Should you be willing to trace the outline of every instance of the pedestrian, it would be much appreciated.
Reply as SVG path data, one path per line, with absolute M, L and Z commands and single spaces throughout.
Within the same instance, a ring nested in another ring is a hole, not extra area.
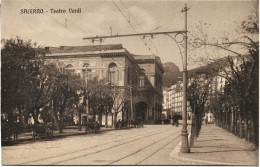
M 118 124 L 120 130 L 122 127 L 122 122 L 120 118 L 118 121 L 119 126 Z
M 206 116 L 205 121 L 206 126 L 208 123 L 208 118 Z
M 175 113 L 174 112 L 173 119 L 173 127 L 175 124 L 178 128 L 179 123 L 178 120 L 179 119 L 177 114 Z

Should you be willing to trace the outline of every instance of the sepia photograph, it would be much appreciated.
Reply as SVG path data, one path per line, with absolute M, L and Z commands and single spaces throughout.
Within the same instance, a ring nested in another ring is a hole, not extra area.
M 1 166 L 8 166 L 155 166 L 259 166 L 259 0 L 253 0 L 94 0 L 0 0 L 1 22 Z

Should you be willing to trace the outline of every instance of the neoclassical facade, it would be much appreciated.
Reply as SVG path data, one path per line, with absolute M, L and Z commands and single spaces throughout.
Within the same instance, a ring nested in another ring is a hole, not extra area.
M 159 57 L 152 55 L 135 55 L 131 54 L 120 44 L 113 45 L 83 46 L 70 46 L 50 47 L 46 47 L 47 54 L 45 59 L 47 63 L 54 63 L 60 69 L 70 69 L 75 73 L 80 75 L 86 82 L 93 77 L 97 77 L 100 79 L 104 79 L 109 83 L 118 88 L 123 89 L 130 98 L 127 105 L 129 106 L 126 113 L 118 115 L 118 119 L 122 119 L 126 120 L 135 119 L 141 116 L 145 124 L 152 124 L 161 119 L 163 97 L 162 90 L 162 85 L 163 67 Z

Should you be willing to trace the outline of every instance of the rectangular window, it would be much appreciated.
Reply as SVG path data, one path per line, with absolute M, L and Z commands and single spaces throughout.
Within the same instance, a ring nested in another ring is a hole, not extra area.
M 128 66 L 127 75 L 127 83 L 130 84 L 130 68 Z
M 115 71 L 110 71 L 109 80 L 111 84 L 115 84 L 116 82 L 116 75 Z
M 139 86 L 140 88 L 144 88 L 145 86 L 145 78 L 142 74 L 139 79 Z

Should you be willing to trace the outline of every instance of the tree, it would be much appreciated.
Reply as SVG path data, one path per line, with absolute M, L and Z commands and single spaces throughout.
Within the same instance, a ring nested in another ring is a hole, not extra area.
M 8 120 L 9 122 L 15 121 L 13 110 L 17 108 L 21 114 L 23 110 L 26 117 L 29 113 L 33 113 L 30 109 L 28 114 L 25 109 L 25 108 L 29 106 L 27 100 L 24 96 L 26 92 L 25 85 L 31 84 L 32 88 L 31 89 L 38 87 L 39 82 L 34 82 L 37 77 L 38 77 L 40 72 L 40 68 L 42 67 L 43 63 L 44 50 L 40 47 L 36 47 L 36 44 L 32 45 L 30 39 L 29 41 L 25 41 L 18 37 L 13 39 L 2 40 L 2 50 L 1 48 L 2 56 L 2 92 L 1 90 L 2 96 L 2 114 L 7 114 Z
M 39 123 L 39 118 L 43 119 L 44 123 L 55 120 L 57 127 L 61 127 L 57 119 L 57 113 L 62 119 L 65 110 L 70 108 L 78 102 L 78 98 L 77 91 L 81 85 L 80 84 L 79 76 L 73 75 L 70 73 L 61 73 L 54 64 L 45 64 L 44 59 L 45 53 L 44 49 L 36 46 L 36 44 L 32 45 L 30 39 L 29 41 L 25 41 L 18 37 L 14 39 L 2 40 L 3 45 L 2 50 L 2 117 L 8 117 L 5 119 L 9 122 L 16 122 L 17 118 L 16 117 L 18 112 L 21 123 L 24 117 L 27 124 L 29 115 L 32 115 L 35 123 Z
M 192 112 L 192 120 L 191 141 L 191 146 L 192 146 L 194 142 L 194 138 L 198 136 L 201 128 L 202 123 L 202 119 L 205 114 L 205 110 L 207 99 L 208 101 L 209 90 L 209 86 L 211 83 L 212 78 L 211 77 L 212 73 L 206 68 L 202 67 L 203 68 L 195 69 L 189 73 L 189 82 L 187 92 L 187 100 L 189 101 Z
M 246 135 L 246 139 L 248 139 L 247 135 L 248 131 L 248 126 L 252 127 L 253 140 L 256 145 L 258 145 L 258 125 L 259 127 L 258 118 L 258 95 L 258 91 L 259 54 L 259 42 L 258 38 L 259 30 L 259 24 L 258 11 L 249 15 L 247 20 L 243 21 L 235 32 L 235 35 L 228 34 L 224 34 L 222 38 L 218 39 L 212 38 L 204 31 L 206 29 L 201 27 L 203 26 L 198 27 L 198 31 L 192 34 L 191 43 L 195 55 L 198 50 L 212 50 L 216 51 L 218 60 L 214 59 L 207 54 L 207 62 L 211 62 L 215 61 L 216 67 L 218 67 L 219 75 L 227 80 L 226 85 L 231 86 L 232 96 L 229 104 L 229 108 L 237 108 L 234 112 L 238 115 L 240 130 L 240 137 L 243 137 L 242 132 L 242 125 L 244 122 Z M 219 59 L 221 54 L 224 58 Z
M 122 114 L 125 110 L 123 109 L 125 109 L 125 105 L 128 99 L 126 98 L 128 98 L 124 89 L 120 88 L 116 88 L 118 89 L 116 90 L 115 91 L 116 87 L 114 87 L 114 92 L 111 92 L 111 94 L 112 100 L 110 105 L 112 106 L 113 120 L 113 125 L 112 123 L 113 128 L 116 128 L 117 118 L 118 113 L 122 112 Z
M 65 114 L 64 116 L 65 111 L 70 109 L 74 107 L 75 105 L 79 103 L 79 96 L 77 93 L 78 91 L 81 87 L 81 80 L 79 76 L 73 74 L 68 71 L 64 74 L 65 73 L 58 73 L 56 79 L 55 85 L 52 98 L 53 102 L 53 116 L 60 133 L 62 133 L 62 129 L 64 126 L 64 120 Z
M 101 120 L 102 113 L 107 112 L 108 104 L 109 100 L 111 100 L 110 97 L 109 93 L 110 89 L 109 84 L 108 86 L 104 80 L 100 80 L 96 77 L 94 77 L 94 78 L 88 81 L 87 88 L 87 94 L 88 104 L 93 116 L 92 118 L 93 120 L 91 121 L 96 121 L 96 115 L 100 116 L 99 117 L 99 120 Z

